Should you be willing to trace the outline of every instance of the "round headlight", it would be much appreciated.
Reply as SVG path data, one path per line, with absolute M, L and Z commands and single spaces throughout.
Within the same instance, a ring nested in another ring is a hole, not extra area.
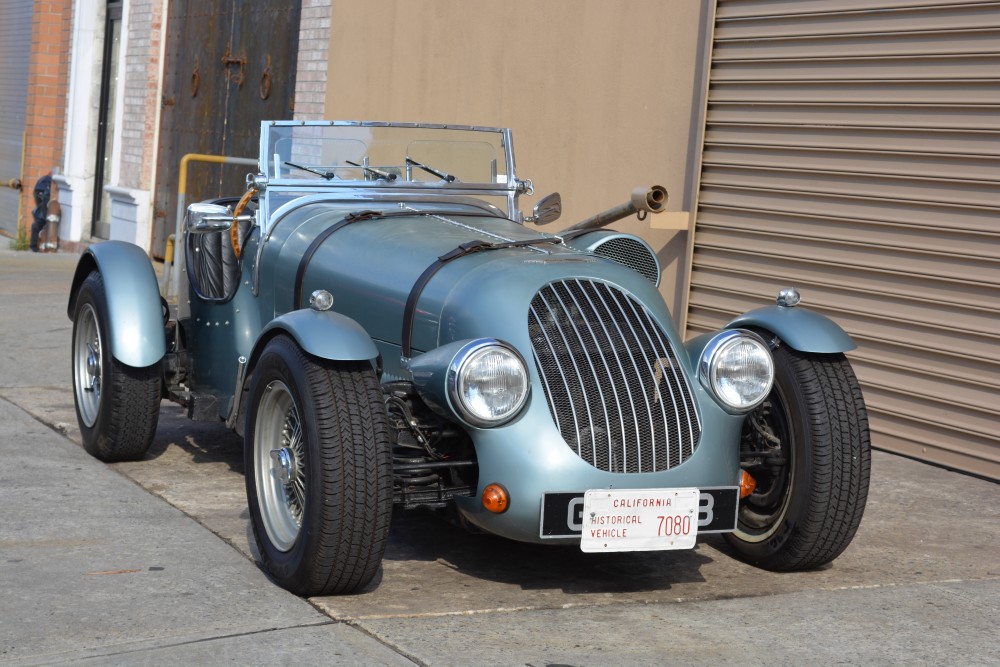
M 700 366 L 700 374 L 702 381 L 724 408 L 732 412 L 747 412 L 761 403 L 771 390 L 774 374 L 773 359 L 765 343 L 752 332 L 735 330 L 721 333 L 706 346 Z
M 454 359 L 450 381 L 450 388 L 453 404 L 464 420 L 475 426 L 486 427 L 497 426 L 514 417 L 524 405 L 528 394 L 529 384 L 527 368 L 520 356 L 512 349 L 494 340 L 477 341 L 463 349 Z

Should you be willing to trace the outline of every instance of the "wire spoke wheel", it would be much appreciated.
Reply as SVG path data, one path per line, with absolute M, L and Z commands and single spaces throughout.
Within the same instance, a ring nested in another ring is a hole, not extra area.
M 794 446 L 788 411 L 779 390 L 775 390 L 768 399 L 748 416 L 744 424 L 741 455 L 745 468 L 756 481 L 756 489 L 740 505 L 737 530 L 743 540 L 750 542 L 760 542 L 770 537 L 778 527 L 787 509 L 793 486 Z
M 279 551 L 289 551 L 300 533 L 306 501 L 304 472 L 306 463 L 299 412 L 288 388 L 283 382 L 275 380 L 267 386 L 258 411 L 258 419 L 254 436 L 255 446 L 254 456 L 258 496 L 261 502 L 262 522 L 270 540 Z
M 870 472 L 870 443 L 866 410 L 859 385 L 847 359 L 841 354 L 825 355 L 802 353 L 781 345 L 774 350 L 775 370 L 774 388 L 765 402 L 745 419 L 741 442 L 741 463 L 757 483 L 755 491 L 741 502 L 736 530 L 724 537 L 741 559 L 765 569 L 784 571 L 814 569 L 830 563 L 849 546 L 861 521 L 867 497 Z
M 264 569 L 281 585 L 297 595 L 310 596 L 354 592 L 368 585 L 378 573 L 387 540 L 392 504 L 391 444 L 382 390 L 370 362 L 334 362 L 307 355 L 290 337 L 278 336 L 265 345 L 250 379 L 245 439 L 246 489 L 254 535 Z
M 112 356 L 112 327 L 135 325 L 126 319 L 132 314 L 119 312 L 119 321 L 111 321 L 104 281 L 100 273 L 94 270 L 82 283 L 75 296 L 73 307 L 73 330 L 71 348 L 71 363 L 75 407 L 84 447 L 92 456 L 107 462 L 141 460 L 152 442 L 157 427 L 162 389 L 161 361 L 144 368 L 129 367 Z
M 73 371 L 74 389 L 81 420 L 87 427 L 93 427 L 100 409 L 103 374 L 102 369 L 102 341 L 93 305 L 86 303 L 81 307 L 73 342 Z

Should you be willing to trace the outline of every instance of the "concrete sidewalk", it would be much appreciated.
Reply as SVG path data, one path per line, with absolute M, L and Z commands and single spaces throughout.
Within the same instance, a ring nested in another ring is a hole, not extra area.
M 10 402 L 59 387 L 69 402 L 69 334 L 72 326 L 65 313 L 67 288 L 77 256 L 16 253 L 0 248 L 0 461 L 0 664 L 310 664 L 321 660 L 329 664 L 414 664 L 363 632 L 330 619 L 307 602 L 277 587 L 250 561 L 193 520 L 92 457 L 60 433 L 59 424 L 46 424 Z
M 816 572 L 781 575 L 761 572 L 731 559 L 720 539 L 707 537 L 694 552 L 590 558 L 576 550 L 539 547 L 462 534 L 430 516 L 396 513 L 381 586 L 361 595 L 305 601 L 283 591 L 267 579 L 251 560 L 239 462 L 238 442 L 218 425 L 194 425 L 165 408 L 156 453 L 141 463 L 106 466 L 79 448 L 70 387 L 70 322 L 66 315 L 67 292 L 76 255 L 16 253 L 0 248 L 0 605 L 0 664 L 232 664 L 777 665 L 1000 665 L 995 633 L 1000 610 L 1000 485 L 881 453 L 875 455 L 870 503 L 856 541 L 831 567 Z
M 213 664 L 308 663 L 325 654 L 338 664 L 413 664 L 361 632 L 331 620 L 300 599 L 273 585 L 256 566 L 188 517 L 136 486 L 6 400 L 0 402 L 0 504 L 4 509 L 0 535 L 0 661 L 21 664 L 55 664 L 88 659 L 96 664 L 135 663 Z

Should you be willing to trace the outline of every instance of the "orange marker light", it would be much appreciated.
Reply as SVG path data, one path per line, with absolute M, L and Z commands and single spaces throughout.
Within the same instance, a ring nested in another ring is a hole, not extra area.
M 494 483 L 485 487 L 482 496 L 482 503 L 485 509 L 493 513 L 503 513 L 509 507 L 509 497 L 505 488 L 501 484 Z
M 745 498 L 751 494 L 756 489 L 756 482 L 752 476 L 744 470 L 741 475 L 740 490 L 740 495 L 741 499 Z

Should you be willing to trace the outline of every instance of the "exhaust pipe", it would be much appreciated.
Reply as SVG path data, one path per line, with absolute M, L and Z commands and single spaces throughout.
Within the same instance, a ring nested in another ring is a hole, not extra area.
M 625 218 L 633 214 L 637 214 L 641 220 L 649 213 L 659 213 L 665 210 L 668 198 L 668 193 L 666 189 L 658 184 L 647 188 L 637 188 L 633 191 L 629 201 L 586 219 L 564 230 L 559 234 L 565 238 L 566 233 L 572 232 L 576 233 L 601 228 L 611 223 Z

